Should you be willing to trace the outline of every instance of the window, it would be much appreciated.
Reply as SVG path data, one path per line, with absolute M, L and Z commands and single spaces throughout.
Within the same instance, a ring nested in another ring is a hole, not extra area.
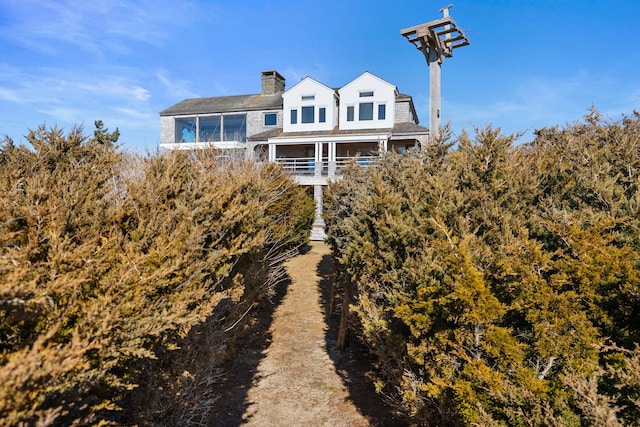
M 305 95 L 307 96 L 302 96 L 302 101 L 311 101 L 315 100 L 315 96 L 313 95 Z
M 301 123 L 314 123 L 314 111 L 315 107 L 313 106 L 303 106 L 301 109 Z
M 221 140 L 221 116 L 210 116 L 206 117 L 199 117 L 199 125 L 198 142 L 212 142 Z
M 292 109 L 290 112 L 290 120 L 291 124 L 297 124 L 297 111 L 296 109 Z
M 348 106 L 347 109 L 347 121 L 354 121 L 354 106 Z
M 223 121 L 224 141 L 239 141 L 246 142 L 246 114 L 237 114 L 235 115 L 223 115 Z
M 369 103 L 360 103 L 359 106 L 359 120 L 363 121 L 368 120 L 373 120 L 373 103 L 371 102 Z
M 188 143 L 195 142 L 196 133 L 197 125 L 197 118 L 193 117 L 194 118 L 176 118 L 175 121 L 176 139 L 175 137 L 176 142 L 184 143 Z
M 275 126 L 277 123 L 277 113 L 266 113 L 264 116 L 264 126 Z
M 384 104 L 379 104 L 378 107 L 378 120 L 385 120 L 386 118 L 386 105 Z
M 361 97 L 373 97 L 374 93 L 373 91 L 363 91 L 358 95 Z
M 175 141 L 179 143 L 213 142 L 222 141 L 233 141 L 246 142 L 246 114 L 236 114 L 232 115 L 220 115 L 197 117 L 175 118 Z
M 318 111 L 319 111 L 319 122 L 321 123 L 325 123 L 326 121 L 326 108 L 324 107 L 320 107 Z

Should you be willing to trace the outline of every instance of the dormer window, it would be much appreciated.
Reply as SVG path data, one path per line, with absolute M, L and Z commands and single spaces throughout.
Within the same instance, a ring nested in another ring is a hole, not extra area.
M 350 121 L 354 121 L 354 106 L 347 106 L 347 121 L 352 122 Z
M 374 119 L 373 115 L 374 107 L 373 100 L 366 100 L 366 102 L 360 102 L 358 106 L 358 120 L 363 121 L 369 121 Z M 374 95 L 374 91 L 366 90 L 368 91 L 359 91 L 359 98 L 372 98 Z
M 369 120 L 373 120 L 373 102 L 367 102 L 363 103 L 359 103 L 359 120 L 364 121 Z
M 302 106 L 301 111 L 301 123 L 314 123 L 314 113 L 315 107 L 313 106 Z
M 378 107 L 378 120 L 385 120 L 386 118 L 386 104 L 379 104 Z

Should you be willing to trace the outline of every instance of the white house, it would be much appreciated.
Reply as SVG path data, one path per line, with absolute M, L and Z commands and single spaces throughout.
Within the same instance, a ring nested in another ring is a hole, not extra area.
M 333 89 L 308 76 L 285 92 L 285 78 L 276 71 L 264 71 L 262 75 L 262 90 L 261 94 L 188 99 L 160 112 L 161 128 L 161 150 L 214 148 L 241 150 L 246 156 L 279 163 L 292 174 L 299 184 L 307 187 L 316 200 L 316 218 L 312 231 L 312 239 L 321 240 L 325 238 L 322 214 L 322 189 L 332 180 L 341 178 L 340 169 L 346 163 L 354 159 L 364 166 L 371 164 L 385 151 L 394 150 L 401 153 L 408 148 L 424 144 L 428 140 L 429 130 L 420 126 L 411 97 L 399 93 L 394 85 L 368 72 L 362 74 L 340 88 Z

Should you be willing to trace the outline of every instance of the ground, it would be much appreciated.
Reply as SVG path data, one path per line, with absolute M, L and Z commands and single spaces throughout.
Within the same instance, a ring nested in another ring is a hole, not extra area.
M 393 412 L 375 392 L 370 379 L 374 371 L 373 360 L 365 348 L 353 338 L 345 351 L 336 350 L 335 345 L 339 315 L 330 315 L 328 310 L 334 269 L 329 249 L 325 243 L 313 242 L 299 255 L 289 261 L 286 266 L 289 279 L 280 285 L 271 304 L 265 304 L 259 308 L 258 318 L 246 335 L 237 345 L 229 367 L 222 397 L 216 402 L 219 409 L 209 425 L 222 426 L 246 425 L 251 426 L 392 426 L 403 424 L 393 416 Z

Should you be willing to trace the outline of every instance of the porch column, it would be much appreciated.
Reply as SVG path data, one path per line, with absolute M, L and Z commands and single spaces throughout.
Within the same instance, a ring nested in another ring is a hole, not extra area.
M 322 241 L 326 239 L 325 226 L 324 220 L 322 216 L 323 212 L 323 190 L 321 185 L 314 185 L 314 197 L 316 209 L 315 210 L 315 218 L 312 226 L 310 239 L 313 241 Z
M 331 178 L 335 178 L 337 166 L 336 163 L 336 142 L 329 142 L 328 145 L 328 177 Z
M 269 144 L 268 147 L 268 156 L 269 162 L 275 162 L 276 160 L 276 145 L 274 144 Z
M 244 153 L 244 158 L 247 159 L 251 160 L 255 158 L 255 154 L 254 152 L 256 145 L 256 143 L 254 143 L 247 141 Z
M 384 152 L 388 151 L 388 139 L 382 139 L 378 141 L 379 149 L 380 152 Z
M 315 142 L 315 155 L 314 174 L 318 177 L 322 175 L 323 166 L 322 161 L 323 143 L 319 142 Z M 314 195 L 315 193 L 315 188 L 314 190 Z

